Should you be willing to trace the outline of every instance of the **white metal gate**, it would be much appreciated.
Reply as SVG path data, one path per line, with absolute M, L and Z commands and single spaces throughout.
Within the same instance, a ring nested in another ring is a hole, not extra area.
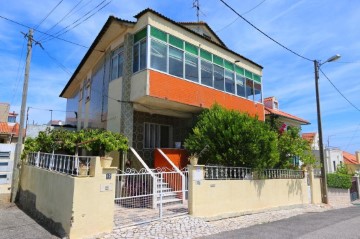
M 158 220 L 166 217 L 170 217 L 187 214 L 188 210 L 187 198 L 188 194 L 188 173 L 187 168 L 180 170 L 172 170 L 165 168 L 154 169 L 149 172 L 145 169 L 138 171 L 133 169 L 129 169 L 116 175 L 115 204 L 115 223 L 117 228 L 129 226 Z

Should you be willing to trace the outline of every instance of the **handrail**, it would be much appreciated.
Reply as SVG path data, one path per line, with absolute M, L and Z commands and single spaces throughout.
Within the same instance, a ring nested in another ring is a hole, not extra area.
M 156 149 L 165 159 L 173 168 L 173 170 L 174 168 L 176 172 L 183 176 L 184 176 L 184 175 L 179 168 L 176 167 L 176 166 L 168 157 L 160 148 L 156 148 Z
M 152 176 L 153 177 L 155 177 L 155 175 L 152 171 L 143 160 L 140 156 L 135 150 L 133 147 L 130 147 L 131 152 L 134 154 L 137 159 L 142 165 Z

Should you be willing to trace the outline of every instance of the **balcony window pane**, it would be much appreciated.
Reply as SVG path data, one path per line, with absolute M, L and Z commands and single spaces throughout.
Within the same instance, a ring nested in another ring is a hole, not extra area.
M 154 40 L 152 40 L 151 43 L 151 68 L 159 70 L 165 72 L 167 71 L 167 45 Z
M 142 70 L 146 68 L 146 58 L 147 60 L 146 53 L 146 40 L 144 40 L 140 42 L 140 69 L 138 70 Z
M 169 74 L 183 78 L 183 51 L 170 46 L 169 49 Z
M 189 80 L 191 80 L 196 82 L 200 81 L 198 79 L 198 58 L 189 54 L 186 53 L 185 56 L 185 78 Z
M 261 86 L 262 85 L 254 82 L 254 101 L 257 102 L 262 102 Z
M 236 74 L 236 85 L 237 95 L 242 97 L 246 97 L 245 90 L 245 79 L 241 76 L 242 75 Z
M 234 73 L 230 71 L 226 70 L 225 71 L 225 91 L 231 93 L 235 94 L 235 86 Z
M 254 100 L 254 94 L 253 85 L 253 81 L 249 79 L 246 79 L 246 93 L 247 99 L 252 100 Z
M 213 71 L 212 67 L 213 67 L 212 63 L 202 60 L 201 61 L 201 83 L 208 86 L 213 86 Z
M 214 65 L 214 88 L 218 89 L 219 90 L 224 90 L 224 70 L 223 68 L 216 65 Z
M 133 72 L 137 72 L 139 69 L 139 44 L 135 44 L 137 45 L 134 45 L 133 50 Z

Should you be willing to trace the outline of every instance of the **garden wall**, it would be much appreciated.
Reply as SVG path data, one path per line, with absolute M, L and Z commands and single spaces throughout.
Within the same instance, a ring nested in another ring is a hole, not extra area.
M 306 179 L 277 179 L 255 180 L 204 180 L 203 166 L 189 166 L 189 211 L 191 215 L 199 217 L 216 218 L 233 216 L 276 208 L 283 207 L 288 207 L 309 204 L 308 189 Z
M 114 174 L 117 169 L 109 168 L 101 168 L 99 156 L 91 160 L 90 173 L 90 177 L 76 177 L 55 172 L 29 165 L 23 165 L 21 177 L 21 181 L 19 199 L 20 206 L 29 214 L 45 227 L 56 234 L 62 237 L 77 238 L 81 238 L 104 232 L 109 232 L 113 229 L 115 175 L 110 179 L 106 179 L 106 174 Z

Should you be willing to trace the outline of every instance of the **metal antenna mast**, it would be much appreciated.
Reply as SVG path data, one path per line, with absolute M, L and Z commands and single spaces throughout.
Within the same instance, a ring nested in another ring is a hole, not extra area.
M 196 8 L 197 21 L 199 22 L 200 21 L 199 17 L 200 11 L 200 5 L 199 0 L 193 0 L 193 8 Z

